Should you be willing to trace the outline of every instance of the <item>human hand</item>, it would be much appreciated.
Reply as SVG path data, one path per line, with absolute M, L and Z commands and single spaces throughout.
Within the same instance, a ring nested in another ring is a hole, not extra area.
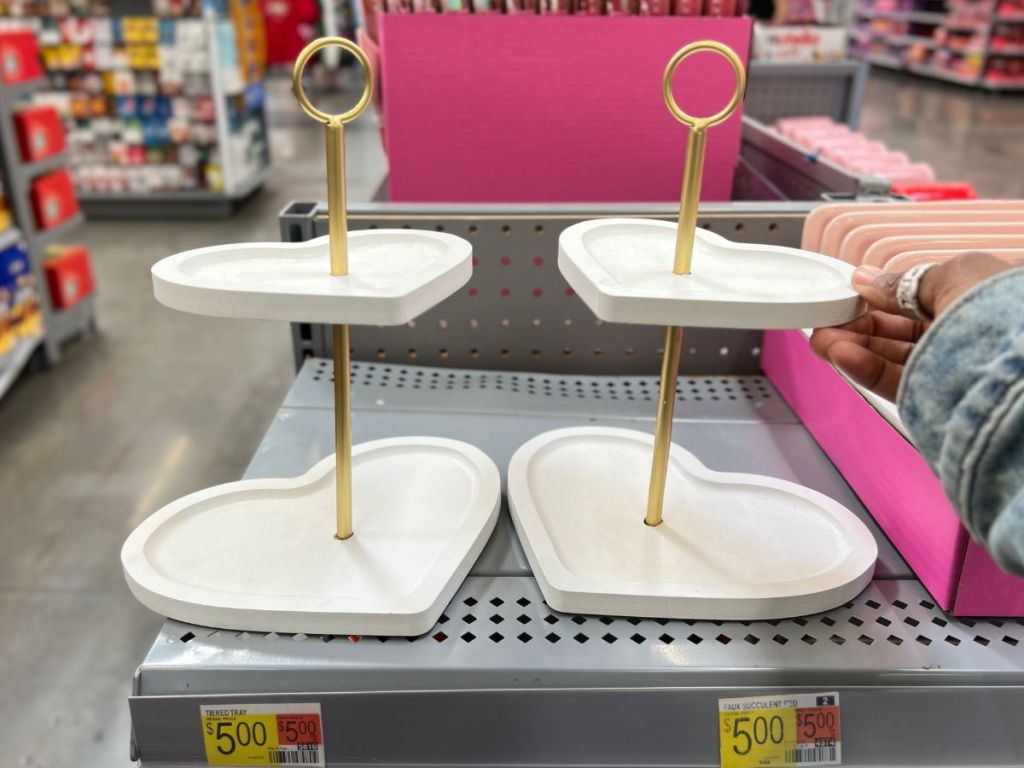
M 843 326 L 815 330 L 811 338 L 811 347 L 818 356 L 832 363 L 857 383 L 894 402 L 907 358 L 931 323 L 902 316 L 896 297 L 898 284 L 904 273 L 890 273 L 868 266 L 859 266 L 853 275 L 852 285 L 870 306 L 868 313 Z M 1011 269 L 1015 266 L 984 252 L 967 252 L 927 270 L 920 282 L 917 297 L 922 312 L 932 318 L 938 317 L 961 295 L 974 286 L 1001 272 Z

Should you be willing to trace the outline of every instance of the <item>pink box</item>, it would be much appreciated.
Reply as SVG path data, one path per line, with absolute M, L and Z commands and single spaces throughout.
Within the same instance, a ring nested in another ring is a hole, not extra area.
M 764 371 L 844 477 L 943 610 L 962 616 L 1024 617 L 1024 581 L 1001 571 L 985 550 L 971 540 L 945 494 L 940 482 L 914 447 L 829 365 L 815 356 L 800 331 L 770 331 L 765 334 L 761 363 Z
M 671 56 L 686 43 L 709 38 L 728 44 L 747 61 L 752 21 L 746 18 L 629 17 L 457 15 L 385 15 L 379 19 L 385 143 L 389 161 L 389 195 L 397 202 L 649 202 L 679 199 L 687 129 L 670 115 L 662 98 L 662 74 Z M 734 90 L 733 74 L 726 61 L 709 53 L 690 58 L 679 68 L 675 92 L 683 108 L 701 116 L 720 110 Z M 710 130 L 702 191 L 703 200 L 729 200 L 740 147 L 740 112 Z

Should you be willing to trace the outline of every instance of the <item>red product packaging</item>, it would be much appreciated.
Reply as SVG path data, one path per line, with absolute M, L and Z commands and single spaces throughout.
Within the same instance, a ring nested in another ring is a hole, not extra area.
M 730 17 L 736 15 L 736 4 L 737 0 L 704 0 L 703 15 L 711 17 Z
M 48 229 L 58 225 L 74 216 L 79 211 L 70 174 L 65 168 L 35 179 L 32 184 L 31 195 L 37 228 Z
M 94 284 L 89 251 L 85 246 L 53 246 L 47 250 L 48 257 L 43 266 L 53 306 L 60 309 L 66 309 L 76 304 L 94 291 Z
M 30 31 L 16 30 L 0 31 L 0 81 L 7 83 L 14 83 L 31 80 L 42 77 L 43 73 L 40 62 L 38 48 L 34 34 Z
M 638 10 L 638 14 L 642 16 L 664 16 L 669 14 L 671 5 L 671 0 L 639 0 Z
M 63 152 L 65 144 L 63 126 L 56 110 L 49 106 L 20 109 L 15 115 L 15 122 L 22 160 L 35 161 Z
M 633 0 L 606 0 L 606 15 L 613 16 L 636 15 L 636 11 L 637 1 Z
M 701 16 L 703 4 L 702 0 L 673 0 L 673 13 L 677 16 Z
M 573 0 L 574 5 L 573 9 L 573 13 L 577 15 L 602 15 L 603 11 L 602 0 Z

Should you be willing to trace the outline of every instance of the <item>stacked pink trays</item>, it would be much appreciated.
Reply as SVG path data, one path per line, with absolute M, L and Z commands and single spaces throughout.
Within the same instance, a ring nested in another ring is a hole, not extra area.
M 889 150 L 882 142 L 874 141 L 842 124 L 838 124 L 826 117 L 798 117 L 782 119 L 776 122 L 774 130 L 810 152 L 821 156 L 846 169 L 856 173 L 884 178 L 895 184 L 914 184 L 935 181 L 935 172 L 929 164 L 912 162 L 905 153 Z
M 865 264 L 892 271 L 903 271 L 916 263 L 946 261 L 965 251 L 982 250 L 1014 263 L 1024 263 L 1024 200 L 967 200 L 928 203 L 836 204 L 819 207 L 811 212 L 805 224 L 801 248 L 836 257 L 853 264 Z
M 878 397 L 869 397 L 811 352 L 804 334 L 798 331 L 771 331 L 765 334 L 761 367 L 853 489 L 942 609 L 961 616 L 998 616 L 1024 618 L 1024 581 L 1001 572 L 986 551 L 969 537 L 934 473 L 901 430 L 891 404 L 881 408 Z M 981 250 L 1024 265 L 1024 201 L 971 200 L 928 203 L 847 203 L 823 205 L 812 211 L 805 223 L 802 247 L 857 264 L 868 264 L 898 272 L 915 263 L 945 261 L 965 251 Z

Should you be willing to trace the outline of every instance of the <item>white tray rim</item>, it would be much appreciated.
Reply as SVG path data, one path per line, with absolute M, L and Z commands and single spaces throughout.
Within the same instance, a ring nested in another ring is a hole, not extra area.
M 350 599 L 345 611 L 316 611 L 313 606 L 296 608 L 297 599 L 289 598 L 289 608 L 268 608 L 266 596 L 249 596 L 248 604 L 238 607 L 238 594 L 184 585 L 163 575 L 148 560 L 144 549 L 151 535 L 178 514 L 205 500 L 239 492 L 293 490 L 317 483 L 335 467 L 335 454 L 322 459 L 304 474 L 291 478 L 264 478 L 238 481 L 214 486 L 181 497 L 148 516 L 127 538 L 121 550 L 122 567 L 131 592 L 144 606 L 177 620 L 224 629 L 254 631 L 303 632 L 313 634 L 420 635 L 431 628 L 457 591 L 491 535 L 497 521 L 501 503 L 501 483 L 499 469 L 485 453 L 466 442 L 436 437 L 399 437 L 372 441 L 353 446 L 353 458 L 378 450 L 415 447 L 450 449 L 477 469 L 480 491 L 465 523 L 438 556 L 438 562 L 452 563 L 453 568 L 434 568 L 412 593 L 394 598 L 384 611 L 359 599 Z M 228 614 L 230 626 L 224 627 L 210 621 L 211 614 Z
M 605 218 L 585 221 L 566 228 L 560 235 L 558 266 L 563 275 L 597 317 L 605 321 L 661 325 L 684 325 L 694 327 L 731 327 L 769 330 L 829 326 L 849 322 L 864 313 L 866 307 L 849 283 L 854 267 L 837 259 L 812 252 L 788 247 L 734 242 L 699 227 L 694 236 L 706 246 L 738 251 L 757 252 L 769 251 L 815 262 L 836 272 L 841 284 L 834 287 L 808 292 L 798 300 L 792 299 L 767 303 L 763 297 L 735 296 L 724 300 L 688 299 L 681 297 L 650 297 L 623 290 L 621 284 L 584 247 L 584 237 L 593 231 L 612 226 L 637 225 L 676 231 L 677 225 L 668 221 L 634 218 Z M 785 318 L 782 322 L 765 320 L 765 307 L 786 308 Z M 756 318 L 729 326 L 721 326 L 722 318 Z M 714 319 L 706 323 L 692 316 L 698 311 L 710 314 Z
M 878 554 L 877 542 L 862 521 L 838 502 L 810 488 L 769 476 L 711 471 L 692 454 L 673 442 L 669 458 L 693 476 L 710 482 L 758 486 L 794 494 L 827 510 L 851 539 L 851 553 L 828 573 L 828 584 L 808 595 L 806 585 L 810 578 L 765 584 L 715 587 L 695 586 L 688 590 L 681 584 L 598 581 L 581 577 L 564 567 L 528 489 L 529 462 L 546 447 L 562 439 L 593 436 L 638 442 L 653 449 L 654 436 L 648 433 L 612 427 L 573 427 L 544 432 L 521 446 L 512 457 L 508 471 L 508 500 L 513 521 L 529 562 L 548 603 L 557 610 L 569 612 L 646 617 L 717 620 L 761 620 L 789 618 L 828 610 L 851 600 L 871 582 Z M 637 515 L 636 525 L 643 525 L 642 515 Z
M 351 293 L 345 277 L 333 277 L 325 273 L 325 284 L 329 281 L 330 291 L 312 294 L 281 287 L 273 291 L 248 289 L 243 286 L 215 285 L 196 279 L 183 270 L 183 265 L 193 259 L 218 254 L 245 253 L 285 254 L 301 256 L 329 249 L 329 235 L 298 243 L 262 242 L 229 244 L 191 249 L 161 259 L 151 269 L 154 294 L 159 303 L 172 309 L 206 316 L 299 322 L 365 325 L 400 325 L 408 322 L 439 303 L 464 286 L 472 276 L 472 245 L 465 239 L 449 233 L 424 230 L 375 229 L 348 232 L 349 244 L 386 237 L 429 239 L 444 243 L 452 255 L 450 264 L 425 281 L 409 277 L 395 282 L 388 290 L 373 294 Z

